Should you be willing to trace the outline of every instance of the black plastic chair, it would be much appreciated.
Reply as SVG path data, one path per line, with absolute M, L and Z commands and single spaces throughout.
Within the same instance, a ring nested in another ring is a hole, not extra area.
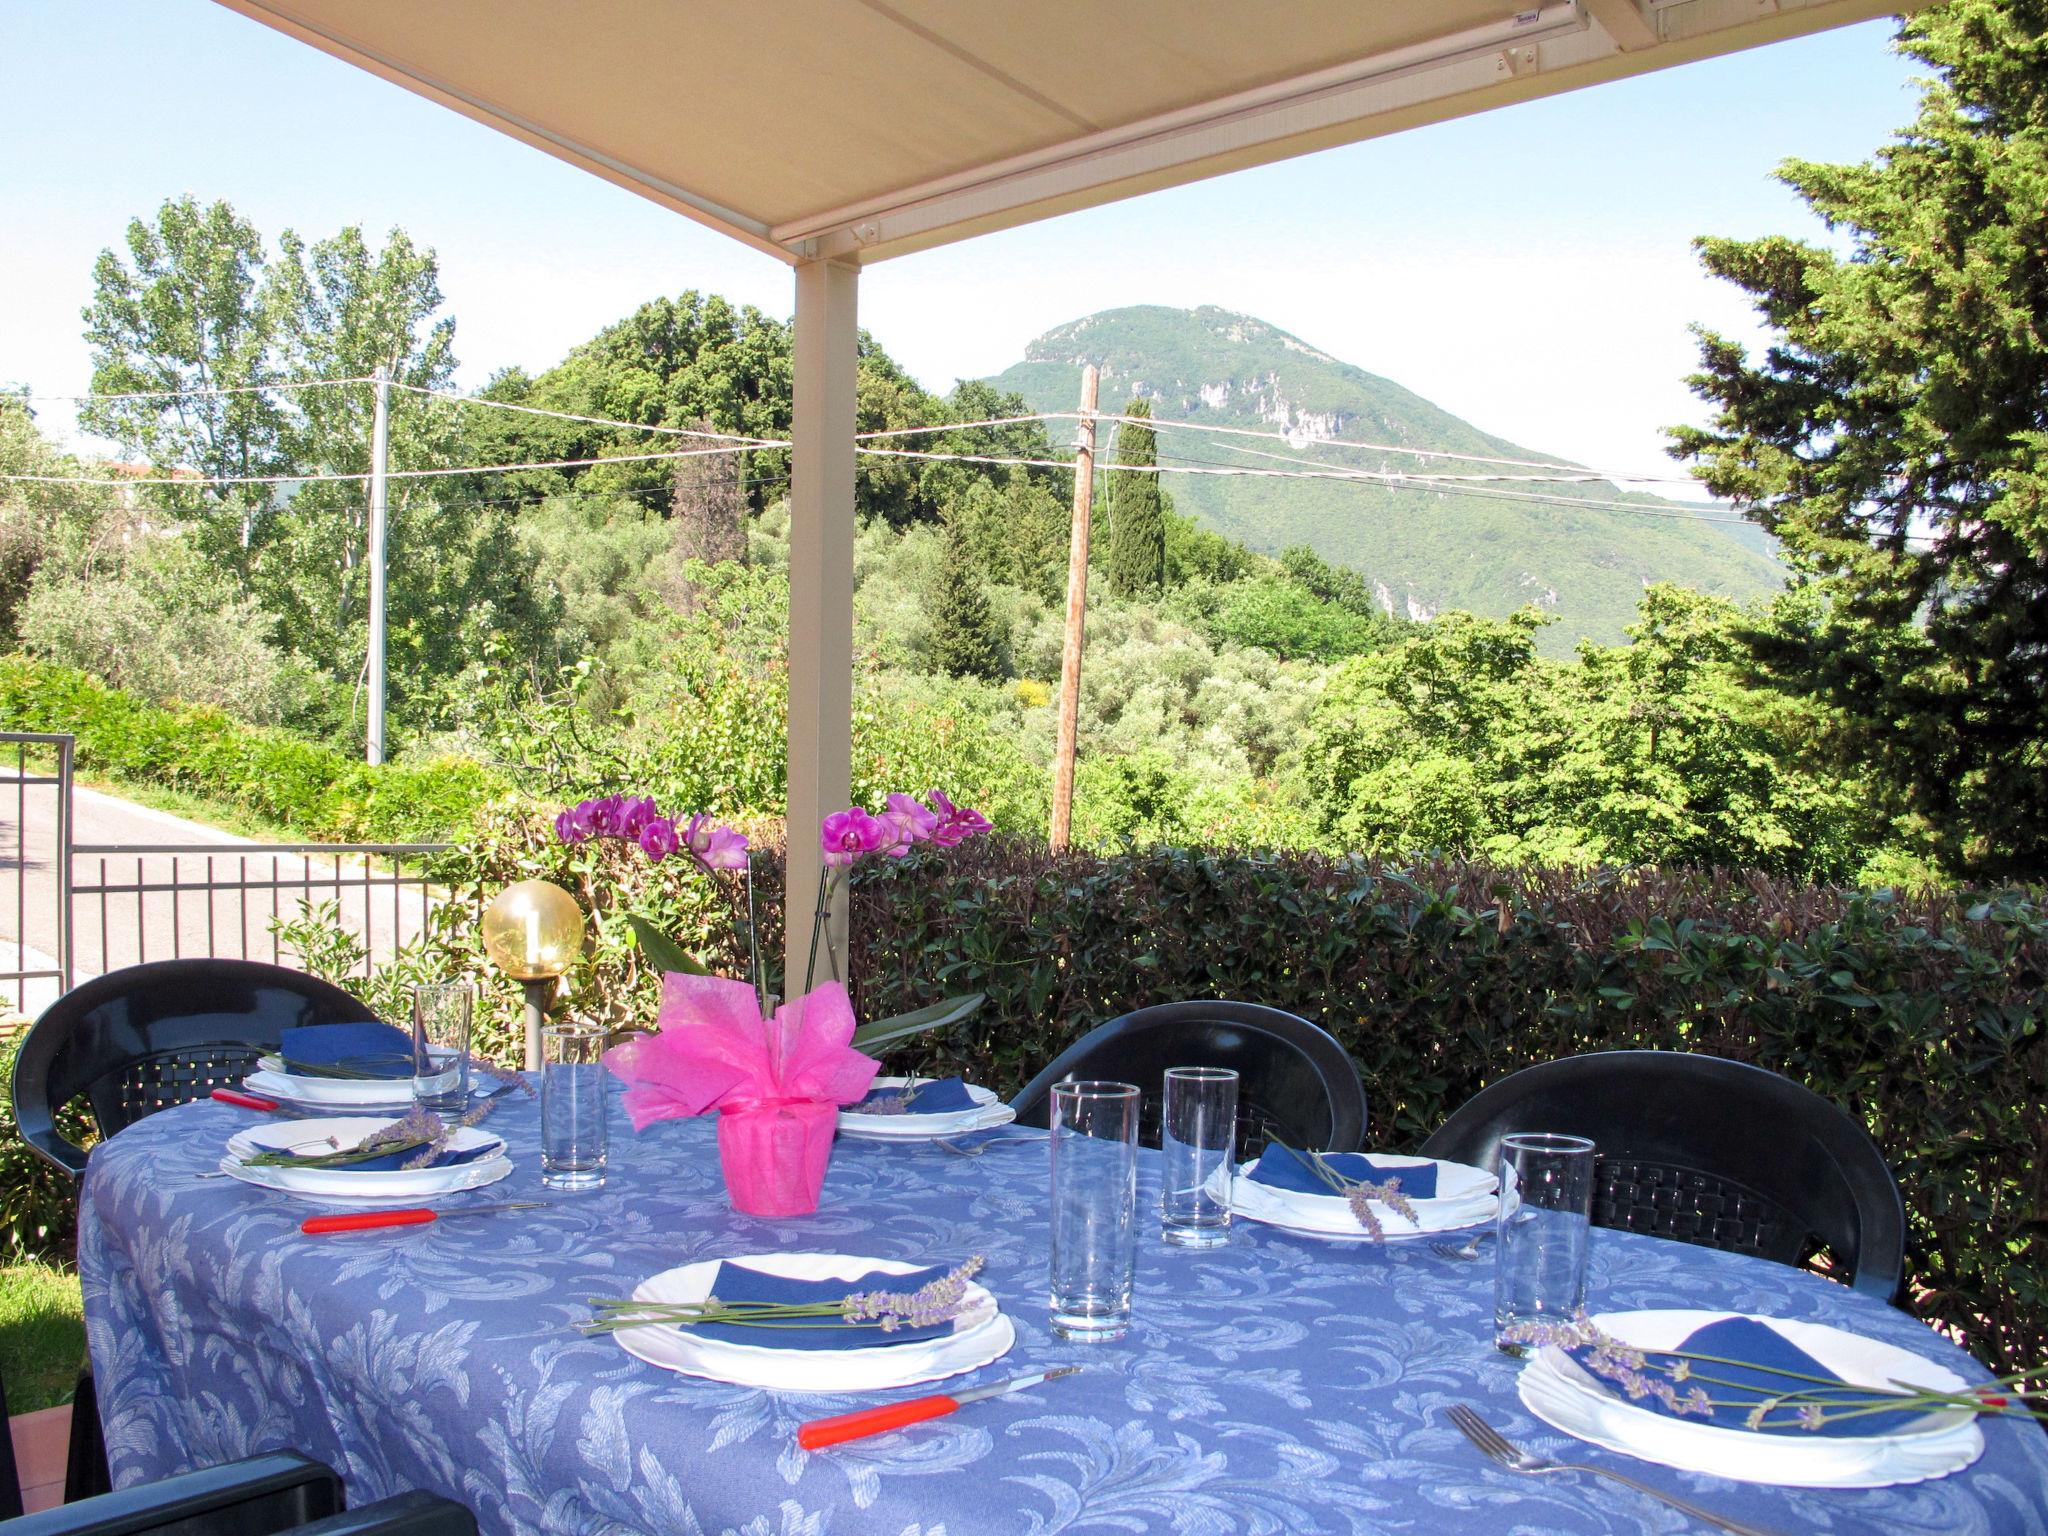
M 1765 1069 L 1716 1057 L 1672 1051 L 1643 1050 L 1596 1053 L 1535 1065 L 1495 1082 L 1458 1109 L 1421 1149 L 1426 1155 L 1491 1169 L 1503 1135 L 1523 1130 L 1588 1136 L 1597 1147 L 1593 1219 L 1598 1226 L 1641 1232 L 1804 1267 L 1825 1249 L 1832 1275 L 1889 1302 L 1900 1292 L 1906 1218 L 1898 1186 L 1869 1132 L 1842 1109 L 1799 1084 Z
M 1019 1124 L 1047 1126 L 1052 1086 L 1063 1081 L 1105 1079 L 1131 1082 L 1144 1089 L 1140 1135 L 1149 1145 L 1158 1143 L 1164 1070 L 1184 1065 L 1232 1068 L 1239 1071 L 1239 1155 L 1252 1156 L 1274 1139 L 1305 1150 L 1355 1151 L 1362 1147 L 1367 1123 L 1366 1100 L 1356 1067 L 1338 1042 L 1314 1023 L 1277 1009 L 1236 1001 L 1195 1000 L 1145 1007 L 1101 1025 L 1068 1047 L 1011 1101 Z
M 327 1466 L 295 1452 L 276 1452 L 172 1477 L 0 1522 L 0 1536 L 196 1536 L 281 1536 L 345 1509 L 342 1481 Z
M 21 1136 L 40 1156 L 70 1173 L 83 1173 L 87 1153 L 58 1132 L 57 1114 L 82 1095 L 102 1139 L 158 1110 L 205 1097 L 215 1088 L 233 1086 L 254 1067 L 259 1054 L 278 1047 L 283 1029 L 310 1024 L 372 1020 L 375 1016 L 362 1002 L 337 987 L 301 972 L 256 962 L 210 958 L 161 961 L 125 968 L 83 984 L 58 999 L 30 1027 L 16 1056 L 12 1082 L 13 1104 Z
M 456 1502 L 423 1492 L 409 1492 L 296 1529 L 291 1536 L 477 1536 L 478 1526 L 470 1511 Z

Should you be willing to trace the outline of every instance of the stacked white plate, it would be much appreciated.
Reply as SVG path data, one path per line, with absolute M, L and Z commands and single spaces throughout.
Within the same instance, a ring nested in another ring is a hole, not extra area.
M 1576 1438 L 1646 1461 L 1745 1482 L 1812 1488 L 1866 1488 L 1925 1481 L 1973 1464 L 1984 1449 L 1983 1437 L 1972 1413 L 1958 1409 L 1929 1412 L 1896 1433 L 1856 1437 L 1793 1429 L 1754 1431 L 1657 1413 L 1636 1405 L 1554 1347 L 1534 1355 L 1518 1379 L 1520 1399 L 1539 1419 Z M 1757 1318 L 1848 1383 L 1886 1391 L 1903 1382 L 1933 1390 L 1960 1391 L 1968 1385 L 1959 1374 L 1906 1350 L 1825 1325 Z M 1651 1350 L 1675 1348 L 1696 1330 L 1736 1314 L 1686 1310 L 1649 1310 L 1598 1315 L 1593 1320 L 1604 1333 L 1626 1344 Z
M 1402 1169 L 1435 1166 L 1437 1196 L 1408 1202 L 1414 1211 L 1413 1220 L 1380 1201 L 1370 1203 L 1381 1225 L 1381 1241 L 1394 1242 L 1461 1236 L 1493 1223 L 1499 1211 L 1498 1179 L 1481 1169 L 1458 1163 L 1407 1156 L 1372 1154 L 1373 1163 L 1396 1174 Z M 1376 1242 L 1361 1224 L 1343 1195 L 1298 1192 L 1255 1182 L 1248 1177 L 1257 1160 L 1244 1162 L 1231 1182 L 1230 1204 L 1234 1215 L 1298 1234 L 1336 1241 Z M 1520 1199 L 1510 1192 L 1510 1211 L 1518 1207 Z
M 966 1084 L 967 1093 L 974 1101 L 974 1108 L 939 1114 L 894 1113 L 890 1114 L 863 1113 L 858 1106 L 843 1107 L 839 1112 L 838 1129 L 849 1136 L 879 1140 L 907 1141 L 945 1139 L 1012 1123 L 1016 1112 L 988 1088 Z M 876 1077 L 870 1092 L 904 1088 L 919 1080 L 905 1077 Z
M 771 1344 L 741 1344 L 673 1325 L 657 1324 L 618 1330 L 612 1336 L 631 1354 L 651 1364 L 684 1374 L 747 1387 L 806 1392 L 843 1392 L 891 1389 L 936 1380 L 976 1369 L 1004 1356 L 1015 1342 L 1014 1326 L 988 1290 L 970 1281 L 965 1309 L 954 1319 L 952 1333 L 934 1339 L 836 1350 L 779 1348 Z M 929 1266 L 840 1254 L 769 1253 L 700 1262 L 662 1272 L 641 1283 L 632 1294 L 635 1301 L 697 1303 L 709 1296 L 721 1262 L 793 1279 L 855 1281 L 876 1271 L 892 1276 L 910 1273 Z
M 291 1073 L 280 1056 L 268 1053 L 258 1059 L 257 1069 L 242 1080 L 245 1090 L 299 1111 L 323 1110 L 347 1114 L 404 1113 L 413 1106 L 415 1081 L 411 1075 L 394 1078 L 357 1078 Z M 481 1077 L 472 1069 L 470 1088 L 471 1098 L 491 1096 L 511 1086 Z M 452 1068 L 446 1073 L 448 1089 L 453 1089 Z M 453 1052 L 436 1052 L 445 1060 L 452 1060 Z
M 311 1152 L 351 1148 L 392 1122 L 386 1116 L 288 1120 L 244 1129 L 229 1140 L 219 1170 L 244 1183 L 323 1202 L 369 1205 L 405 1203 L 493 1184 L 513 1171 L 502 1139 L 479 1128 L 461 1127 L 450 1136 L 449 1150 L 491 1149 L 470 1161 L 439 1167 L 366 1171 L 344 1167 L 314 1168 L 249 1165 L 245 1159 L 259 1152 L 289 1150 Z

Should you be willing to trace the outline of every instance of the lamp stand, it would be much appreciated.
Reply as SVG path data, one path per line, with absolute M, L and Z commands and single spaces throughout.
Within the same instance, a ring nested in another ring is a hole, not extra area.
M 541 1033 L 557 978 L 547 977 L 521 982 L 525 997 L 524 1019 L 525 1025 L 525 1069 L 530 1072 L 539 1072 L 541 1065 Z

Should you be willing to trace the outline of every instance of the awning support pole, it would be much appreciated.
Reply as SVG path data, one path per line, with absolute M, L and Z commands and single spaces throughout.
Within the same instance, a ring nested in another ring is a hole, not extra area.
M 850 803 L 855 445 L 857 380 L 857 269 L 831 260 L 815 260 L 796 267 L 789 576 L 787 827 L 788 846 L 784 996 L 794 996 L 804 981 L 821 860 L 817 837 L 821 819 Z M 846 902 L 842 891 L 829 916 L 827 934 L 845 976 Z M 831 973 L 821 956 L 820 978 Z

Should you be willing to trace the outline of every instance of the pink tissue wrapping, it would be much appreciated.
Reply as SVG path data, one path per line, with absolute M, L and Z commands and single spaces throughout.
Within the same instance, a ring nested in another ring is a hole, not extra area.
M 629 1086 L 623 1101 L 636 1132 L 658 1120 L 719 1111 L 721 1160 L 734 1207 L 757 1215 L 799 1214 L 815 1209 L 836 1125 L 836 1106 L 859 1101 L 871 1084 L 880 1064 L 849 1045 L 857 1022 L 843 984 L 831 981 L 761 1019 L 753 988 L 730 979 L 666 973 L 657 1033 L 614 1047 L 603 1059 Z

